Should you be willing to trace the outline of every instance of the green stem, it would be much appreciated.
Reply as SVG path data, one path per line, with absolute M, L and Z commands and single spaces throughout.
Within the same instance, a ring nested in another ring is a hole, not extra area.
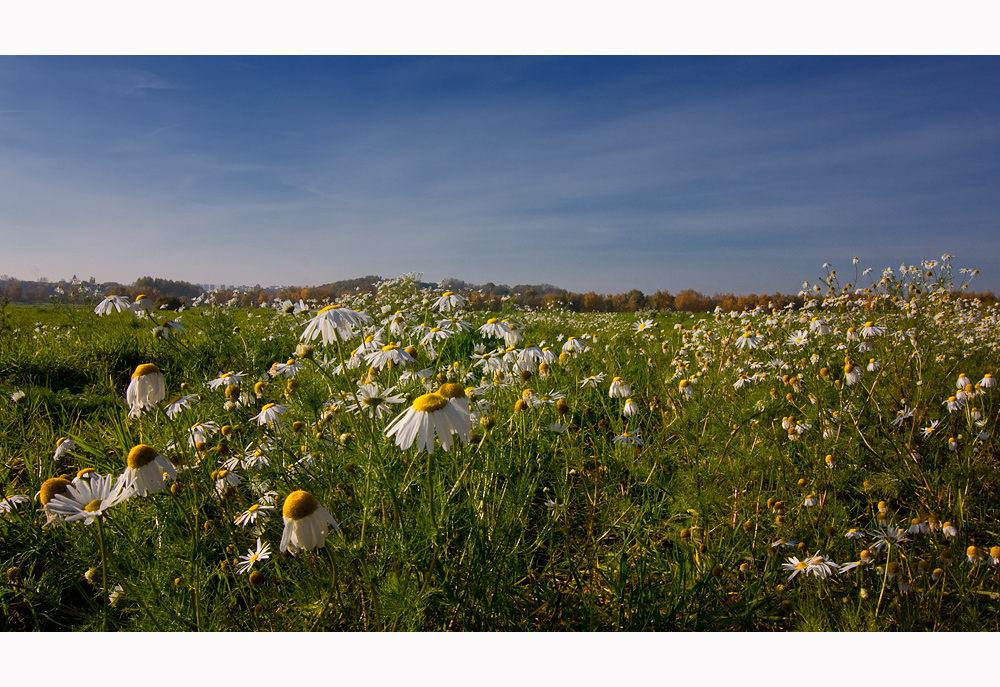
M 99 516 L 96 521 L 98 526 L 97 529 L 101 556 L 102 576 L 102 586 L 104 599 L 103 612 L 102 631 L 106 633 L 110 600 L 108 595 L 106 558 L 102 524 L 102 520 Z

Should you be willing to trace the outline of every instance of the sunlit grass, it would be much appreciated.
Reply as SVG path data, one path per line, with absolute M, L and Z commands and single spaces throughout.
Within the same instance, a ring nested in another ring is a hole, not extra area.
M 346 326 L 337 332 L 307 327 L 327 303 L 249 310 L 218 306 L 181 311 L 183 331 L 170 328 L 162 312 L 139 318 L 127 310 L 102 316 L 78 307 L 5 308 L 0 337 L 0 471 L 7 499 L 0 521 L 0 608 L 11 629 L 246 630 L 997 630 L 998 574 L 996 404 L 992 382 L 998 342 L 996 309 L 959 297 L 963 278 L 944 260 L 841 284 L 833 271 L 803 289 L 807 306 L 696 316 L 684 313 L 586 314 L 546 311 L 462 312 L 460 298 L 418 289 L 414 278 L 400 278 L 324 312 Z M 92 525 L 53 519 L 36 496 L 45 480 L 89 469 L 116 477 L 161 455 L 170 461 L 167 481 L 145 472 L 146 493 L 109 506 Z M 385 431 L 395 417 L 414 412 L 451 414 L 427 452 Z M 126 389 L 147 363 L 163 374 L 167 394 L 150 409 L 128 406 Z M 327 510 L 332 518 L 301 539 L 290 539 L 286 519 L 309 523 Z M 378 367 L 396 344 L 416 362 Z M 419 398 L 451 382 L 458 391 L 418 402 Z M 480 329 L 490 318 L 518 326 Z

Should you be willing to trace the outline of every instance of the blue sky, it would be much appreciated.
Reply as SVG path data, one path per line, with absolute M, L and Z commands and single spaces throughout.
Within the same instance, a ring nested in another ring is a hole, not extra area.
M 0 272 L 23 279 L 84 277 L 128 283 L 143 275 L 210 283 L 315 284 L 370 274 L 390 277 L 417 270 L 430 282 L 451 276 L 475 283 L 550 283 L 575 291 L 619 291 L 792 292 L 821 275 L 825 261 L 853 277 L 852 256 L 877 269 L 953 254 L 955 266 L 981 270 L 974 289 L 1000 289 L 1000 58 L 980 57 L 41 57 L 0 57 Z

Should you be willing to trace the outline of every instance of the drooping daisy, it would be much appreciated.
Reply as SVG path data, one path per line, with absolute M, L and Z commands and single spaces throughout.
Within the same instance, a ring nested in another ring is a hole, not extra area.
M 133 493 L 141 497 L 159 492 L 165 487 L 164 474 L 171 479 L 176 479 L 176 470 L 167 458 L 159 453 L 152 447 L 144 444 L 139 444 L 130 450 L 127 460 L 127 468 L 123 474 L 132 485 Z
M 310 492 L 299 490 L 292 493 L 285 499 L 282 512 L 284 523 L 284 528 L 279 548 L 282 553 L 288 552 L 294 555 L 300 552 L 324 547 L 329 527 L 338 532 L 340 527 L 331 515 Z
M 614 398 L 618 397 L 625 398 L 631 396 L 631 387 L 619 377 L 614 377 L 609 388 L 609 397 Z
M 956 537 L 958 533 L 957 528 L 949 521 L 945 521 L 942 526 L 942 532 L 947 538 L 951 538 Z
M 679 381 L 678 389 L 682 396 L 686 400 L 691 400 L 694 396 L 694 389 L 689 379 L 683 379 Z
M 131 304 L 128 298 L 114 295 L 109 295 L 94 308 L 94 312 L 98 315 L 102 316 L 111 314 L 111 312 L 121 312 L 129 309 Z
M 845 383 L 849 386 L 856 384 L 861 379 L 863 372 L 861 368 L 849 362 L 844 365 L 843 371 Z
M 436 393 L 447 399 L 450 405 L 457 411 L 455 415 L 457 422 L 460 422 L 462 427 L 469 427 L 471 424 L 471 416 L 470 401 L 465 389 L 461 384 L 455 383 L 445 383 L 438 388 Z
M 9 513 L 20 505 L 26 503 L 30 502 L 31 499 L 26 495 L 13 495 L 0 500 L 0 513 Z
M 861 330 L 861 335 L 865 338 L 870 338 L 875 336 L 879 336 L 885 333 L 885 327 L 876 325 L 871 321 L 867 321 Z
M 199 401 L 199 396 L 195 394 L 191 394 L 189 395 L 185 395 L 170 402 L 166 408 L 166 413 L 169 419 L 174 419 L 184 410 L 190 408 L 193 403 Z
M 130 407 L 129 417 L 135 417 L 139 415 L 145 410 L 155 408 L 156 404 L 165 398 L 165 383 L 164 376 L 156 365 L 149 363 L 138 366 L 133 373 L 126 391 L 126 399 Z
M 357 331 L 371 319 L 366 315 L 335 304 L 327 306 L 320 310 L 308 324 L 300 338 L 301 341 L 311 341 L 321 337 L 324 345 L 334 344 L 338 341 L 346 341 L 354 337 Z
M 577 354 L 582 353 L 586 350 L 586 345 L 582 342 L 574 337 L 569 337 L 563 345 L 561 350 L 565 353 Z
M 450 291 L 446 291 L 434 302 L 433 306 L 440 312 L 448 312 L 454 309 L 463 307 L 466 303 L 466 299 L 460 295 Z
M 136 298 L 131 307 L 131 311 L 135 314 L 136 317 L 141 319 L 147 317 L 149 313 L 153 311 L 154 305 L 153 300 L 144 294 L 140 294 Z
M 280 416 L 288 412 L 288 406 L 273 403 L 269 403 L 262 407 L 261 411 L 250 420 L 256 420 L 259 426 L 272 425 L 275 429 L 280 429 L 281 425 Z
M 980 387 L 985 388 L 990 388 L 996 385 L 996 381 L 994 377 L 990 373 L 986 373 L 983 378 L 980 382 Z
M 240 562 L 237 567 L 237 574 L 243 574 L 249 572 L 253 565 L 258 561 L 266 560 L 270 555 L 270 543 L 262 543 L 258 536 L 256 542 L 256 550 L 252 549 L 248 549 L 246 556 L 239 557 Z
M 468 416 L 463 417 L 461 412 L 446 398 L 437 393 L 429 393 L 418 397 L 408 409 L 394 419 L 385 430 L 385 437 L 395 436 L 395 443 L 402 450 L 409 449 L 416 440 L 418 452 L 424 450 L 429 454 L 433 452 L 435 433 L 444 451 L 450 450 L 453 439 L 453 434 L 457 434 L 464 443 L 468 443 L 471 428 Z
M 55 494 L 48 503 L 48 508 L 67 522 L 83 520 L 85 525 L 91 524 L 107 510 L 129 497 L 132 493 L 125 474 L 116 479 L 110 475 L 93 477 L 67 486 L 65 493 Z
M 497 318 L 489 318 L 485 324 L 480 327 L 478 331 L 485 337 L 502 339 L 509 330 L 508 323 Z
M 77 449 L 77 447 L 74 440 L 62 437 L 58 439 L 56 448 L 52 458 L 54 461 L 59 459 L 68 453 Z

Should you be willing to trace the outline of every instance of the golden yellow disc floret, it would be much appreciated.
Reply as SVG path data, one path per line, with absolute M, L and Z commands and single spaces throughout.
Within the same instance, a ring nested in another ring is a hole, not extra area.
M 436 393 L 445 398 L 462 398 L 466 397 L 466 394 L 464 386 L 458 383 L 445 383 L 440 386 Z
M 422 413 L 435 413 L 448 405 L 448 399 L 437 393 L 420 395 L 413 403 L 413 409 Z
M 139 444 L 131 449 L 128 455 L 127 462 L 128 468 L 137 469 L 141 468 L 155 460 L 159 454 L 154 448 L 144 444 Z
M 70 483 L 67 479 L 60 477 L 47 479 L 41 486 L 40 491 L 40 500 L 42 505 L 46 505 L 54 496 L 65 492 Z
M 159 369 L 156 365 L 149 363 L 145 364 L 142 364 L 137 367 L 131 376 L 134 379 L 138 377 L 160 373 Z
M 319 507 L 319 501 L 311 494 L 303 490 L 298 490 L 290 494 L 285 499 L 282 512 L 284 517 L 294 521 L 300 520 L 313 514 Z

